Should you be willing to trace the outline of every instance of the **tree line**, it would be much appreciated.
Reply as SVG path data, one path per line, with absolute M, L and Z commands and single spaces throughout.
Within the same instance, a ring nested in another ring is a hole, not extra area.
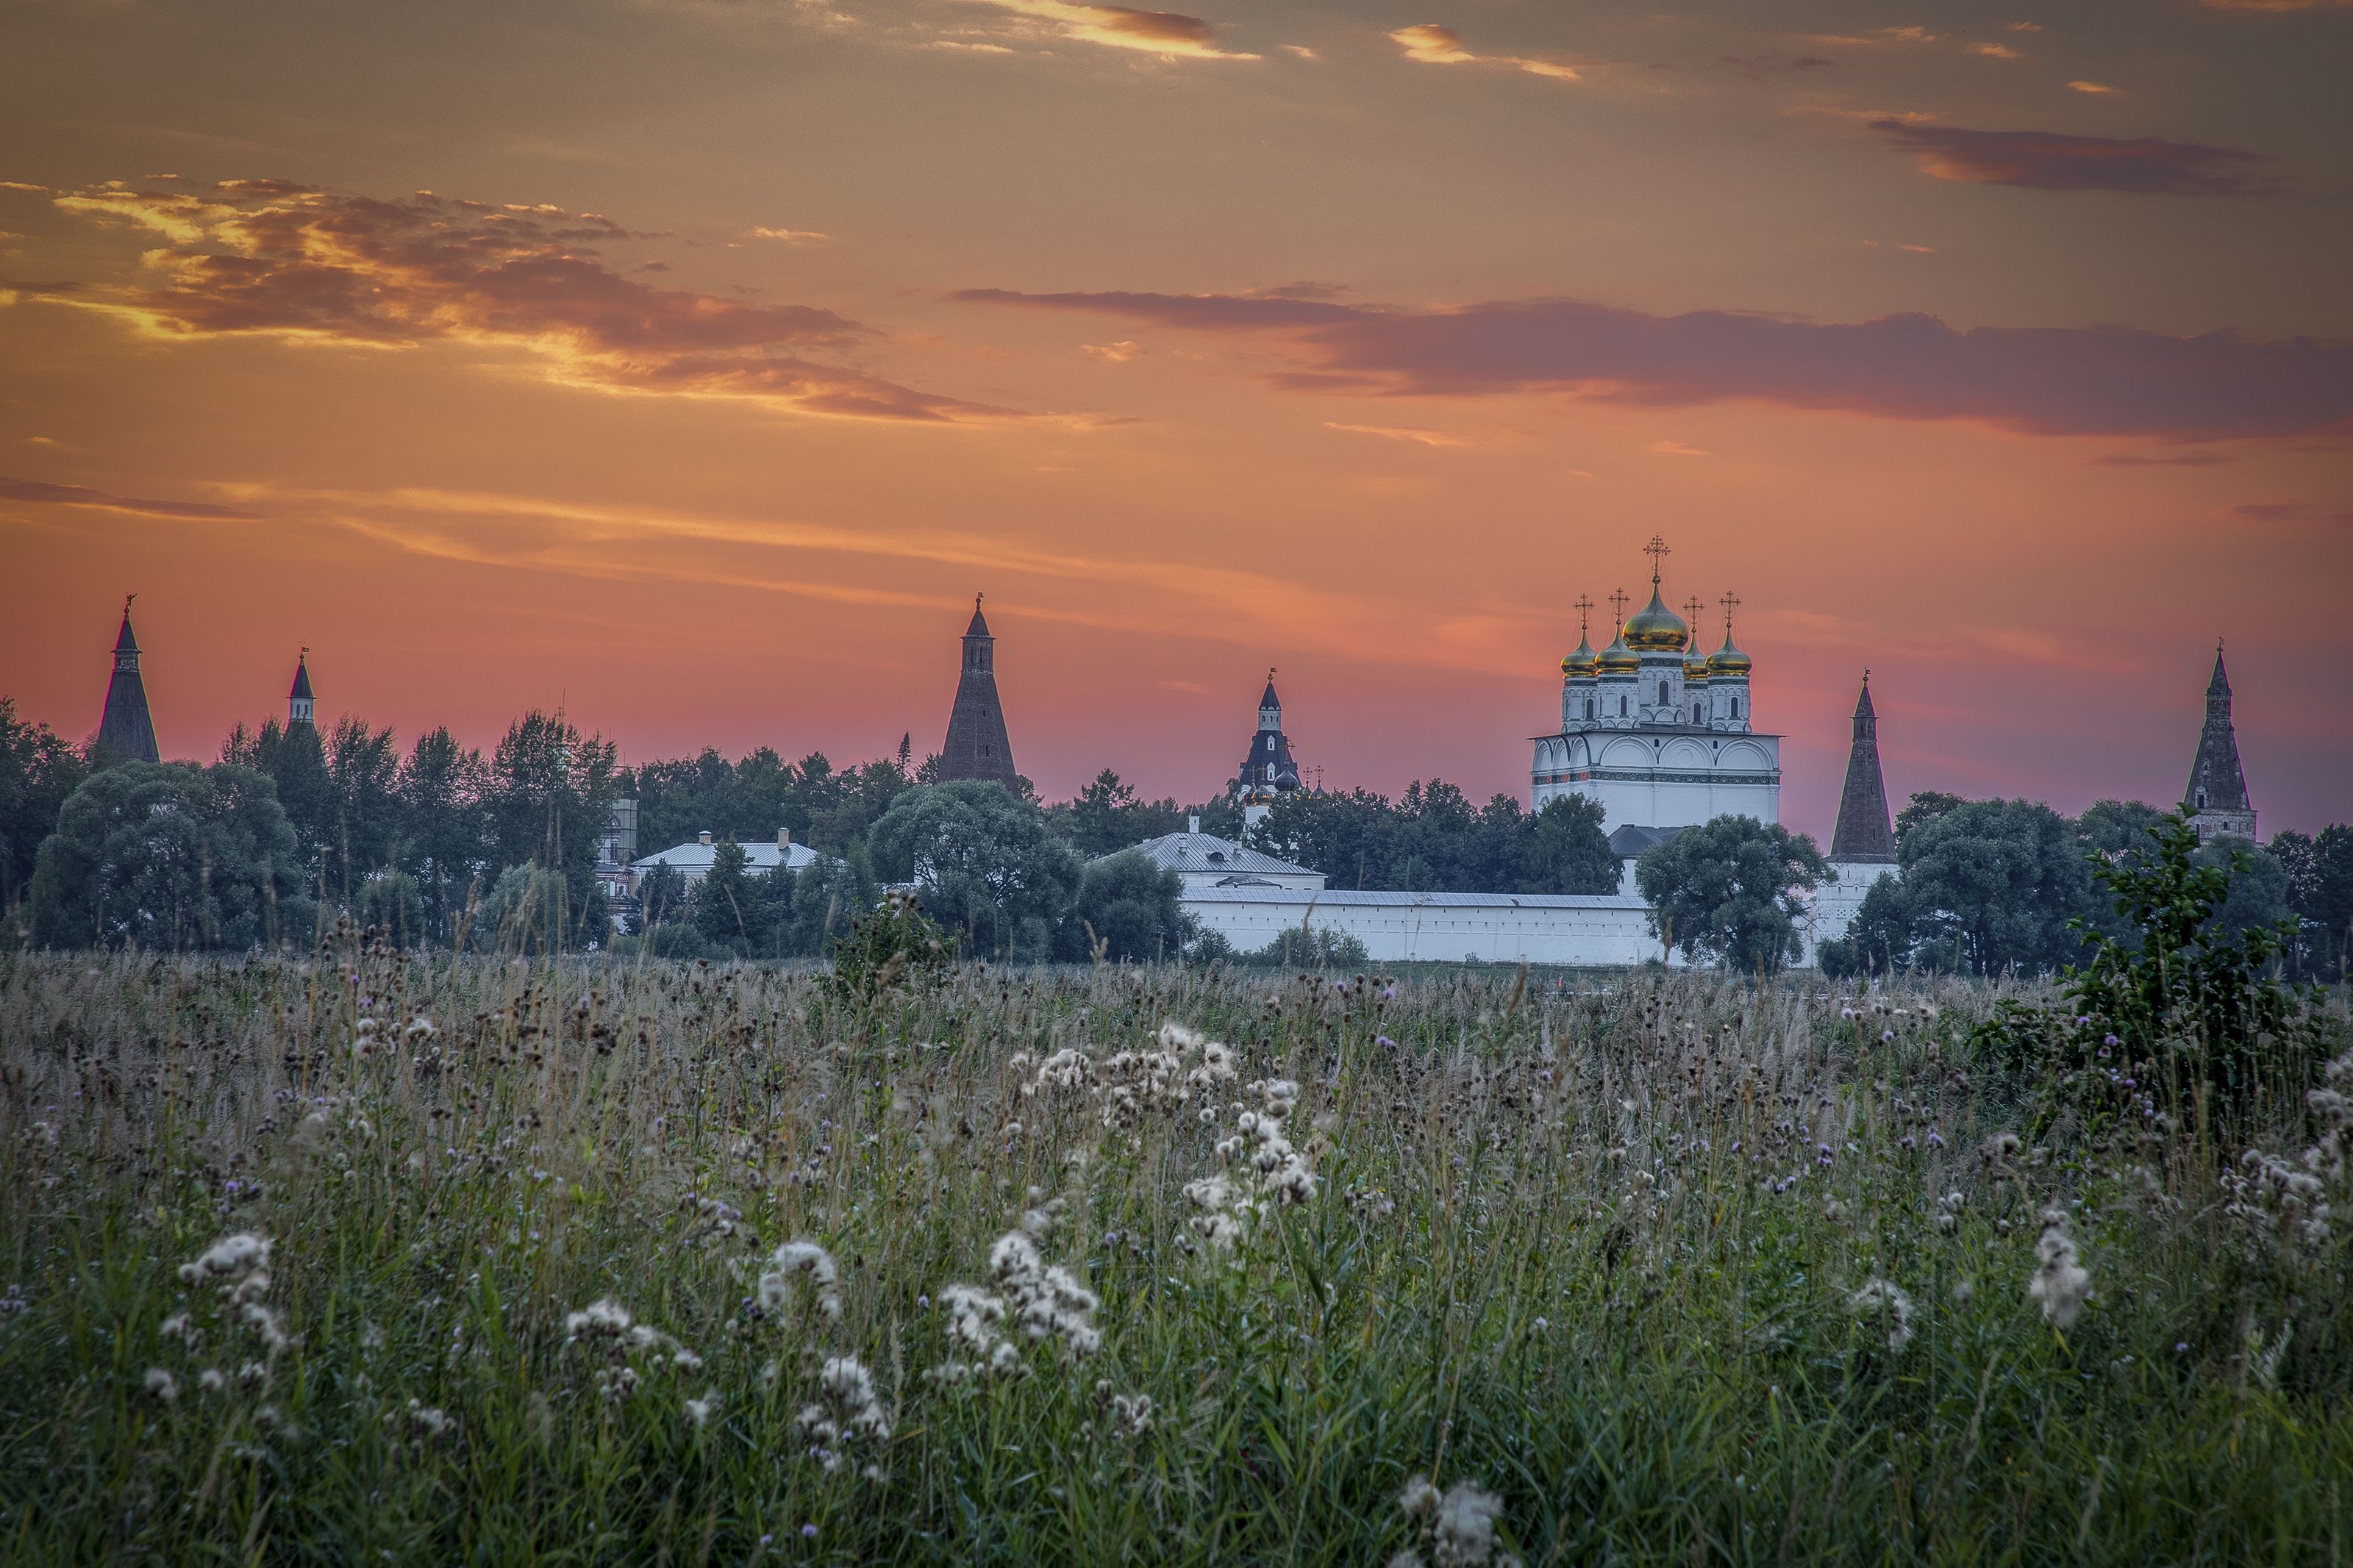
M 2096 935 L 2128 943 L 2136 935 L 2096 870 L 2147 853 L 2168 814 L 2140 802 L 2102 801 L 2072 820 L 2038 802 L 2010 799 L 1968 800 L 1947 793 L 1916 794 L 1895 817 L 1898 876 L 1873 884 L 1845 940 L 1823 944 L 1820 962 L 1831 973 L 1950 973 L 1980 976 L 2047 973 L 2085 961 Z M 2316 835 L 2280 832 L 2265 846 L 2221 836 L 2198 847 L 2197 861 L 2228 873 L 2227 895 L 2208 917 L 2219 931 L 2235 934 L 2257 928 L 2285 927 L 2283 965 L 2296 978 L 2343 979 L 2353 932 L 2353 827 L 2336 824 Z
M 1176 878 L 1138 858 L 1102 859 L 1187 822 L 1325 873 L 1335 888 L 1513 893 L 1615 892 L 1620 872 L 1594 802 L 1567 796 L 1535 813 L 1500 794 L 1480 807 L 1444 780 L 1417 781 L 1394 801 L 1368 790 L 1285 796 L 1248 833 L 1231 798 L 1146 800 L 1108 768 L 1066 802 L 1043 803 L 1032 788 L 938 782 L 936 758 L 916 765 L 903 739 L 896 755 L 837 770 L 821 752 L 790 763 L 768 747 L 731 762 L 715 751 L 622 769 L 612 742 L 541 711 L 524 714 L 487 753 L 437 728 L 401 750 L 390 730 L 348 715 L 323 729 L 273 721 L 232 731 L 216 763 L 93 766 L 85 752 L 0 704 L 0 942 L 227 949 L 309 936 L 340 911 L 409 943 L 448 945 L 496 938 L 578 948 L 623 932 L 624 944 L 686 957 L 816 955 L 889 885 L 917 885 L 926 910 L 974 955 L 1016 959 L 1148 958 L 1216 950 L 1182 920 Z M 1849 935 L 1820 951 L 1832 973 L 2049 973 L 2084 952 L 2073 918 L 2112 936 L 2123 930 L 2086 858 L 2133 850 L 2161 814 L 2141 803 L 2101 802 L 2071 820 L 2037 803 L 1922 793 L 1895 817 L 1900 876 L 1873 885 Z M 1661 913 L 1660 934 L 1694 956 L 1751 970 L 1787 962 L 1820 859 L 1804 836 L 1729 819 L 1682 834 L 1644 858 L 1641 888 Z M 2302 977 L 2341 979 L 2353 937 L 2353 827 L 2281 834 L 2263 847 L 2217 840 L 2199 851 L 2208 863 L 2235 868 L 2217 920 L 2235 930 L 2289 921 L 2288 965 Z M 596 877 L 597 846 L 614 801 L 637 799 L 640 857 L 711 831 L 723 844 L 714 870 L 696 889 L 659 872 L 617 910 Z M 770 840 L 783 827 L 822 858 L 801 874 L 755 876 L 732 841 Z

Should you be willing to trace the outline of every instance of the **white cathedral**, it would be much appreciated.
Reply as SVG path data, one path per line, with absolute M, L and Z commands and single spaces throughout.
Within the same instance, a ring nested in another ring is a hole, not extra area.
M 1751 660 L 1733 642 L 1731 616 L 1737 597 L 1725 595 L 1725 629 L 1723 646 L 1712 654 L 1703 651 L 1696 597 L 1688 602 L 1689 621 L 1663 601 L 1661 565 L 1669 550 L 1657 537 L 1651 542 L 1653 592 L 1645 609 L 1620 622 L 1611 643 L 1596 654 L 1583 618 L 1592 603 L 1580 596 L 1580 645 L 1564 662 L 1560 731 L 1533 739 L 1532 805 L 1539 812 L 1554 797 L 1577 793 L 1598 800 L 1620 852 L 1648 847 L 1619 837 L 1624 828 L 1648 829 L 1651 843 L 1669 830 L 1734 814 L 1778 823 L 1780 784 L 1779 735 L 1757 731 L 1750 695 Z M 1612 596 L 1622 617 L 1623 592 Z

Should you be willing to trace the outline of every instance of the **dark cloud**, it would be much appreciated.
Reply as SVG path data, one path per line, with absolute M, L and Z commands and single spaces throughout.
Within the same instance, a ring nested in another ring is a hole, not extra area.
M 86 507 L 154 517 L 227 521 L 260 521 L 260 514 L 207 503 L 176 501 L 119 496 L 86 487 L 0 477 L 0 500 Z
M 1110 32 L 1159 43 L 1214 46 L 1217 36 L 1215 27 L 1202 18 L 1173 12 L 1140 10 L 1113 5 L 1087 6 L 1096 18 L 1095 25 Z
M 1007 414 L 809 361 L 810 352 L 841 353 L 878 338 L 873 330 L 823 308 L 730 300 L 627 278 L 602 260 L 597 247 L 639 237 L 598 215 L 450 199 L 426 191 L 389 200 L 269 179 L 224 182 L 206 192 L 136 191 L 113 184 L 58 198 L 58 205 L 102 220 L 136 223 L 165 236 L 167 246 L 148 255 L 148 279 L 84 293 L 92 307 L 129 314 L 166 335 L 264 334 L 393 345 L 454 340 L 521 346 L 543 356 L 559 380 L 752 397 L 816 412 L 928 421 Z
M 2030 434 L 2137 436 L 2180 439 L 2252 438 L 2341 430 L 2353 421 L 2353 345 L 2308 338 L 2259 342 L 2228 331 L 2180 336 L 2122 328 L 1952 328 L 1926 314 L 1904 314 L 1849 324 L 1825 324 L 1716 310 L 1664 317 L 1574 300 L 1504 301 L 1441 310 L 1388 310 L 1310 300 L 1114 292 L 1039 294 L 975 289 L 957 299 L 1103 314 L 1169 328 L 1279 337 L 1302 363 L 1271 379 L 1283 389 L 1345 394 L 1469 396 L 1550 390 L 1626 403 L 1681 406 L 1735 400 L 1903 418 L 1968 420 Z
M 2353 523 L 2353 510 L 2328 511 L 2307 500 L 2296 500 L 2285 501 L 2241 503 L 2227 509 L 2229 515 L 2240 521 L 2259 523 L 2283 523 L 2314 521 L 2334 524 Z
M 2269 155 L 2242 150 L 2150 138 L 2119 139 L 2027 131 L 1992 131 L 1916 123 L 1892 118 L 1872 121 L 1871 129 L 1917 154 L 1922 170 L 1940 179 L 2051 190 L 2091 190 L 2154 195 L 2244 195 L 2267 194 L 2271 188 L 2259 175 L 2274 161 Z

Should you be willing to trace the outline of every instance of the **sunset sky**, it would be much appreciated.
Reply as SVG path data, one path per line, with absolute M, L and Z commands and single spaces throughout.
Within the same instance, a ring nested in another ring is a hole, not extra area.
M 308 644 L 322 710 L 492 742 L 515 713 L 559 705 L 638 762 L 712 745 L 854 759 L 941 744 L 971 595 L 985 589 L 1017 761 L 1050 798 L 1112 765 L 1150 795 L 1206 796 L 1236 767 L 1273 664 L 1298 755 L 1333 788 L 1432 776 L 1527 797 L 1528 736 L 1553 729 L 1578 595 L 1647 591 L 1644 542 L 1664 535 L 1669 600 L 1737 593 L 1761 725 L 1785 733 L 1783 821 L 1828 839 L 1857 681 L 1870 668 L 1891 791 L 2179 799 L 2216 637 L 2227 637 L 2242 754 L 2265 833 L 2353 816 L 2353 7 L 2276 0 L 2044 6 L 1230 3 L 1200 16 L 1048 0 L 624 0 L 384 6 L 28 0 L 10 7 L 0 92 L 0 693 L 75 739 L 96 727 L 121 595 L 130 592 L 165 753 L 211 759 L 230 723 L 281 711 L 298 647 Z

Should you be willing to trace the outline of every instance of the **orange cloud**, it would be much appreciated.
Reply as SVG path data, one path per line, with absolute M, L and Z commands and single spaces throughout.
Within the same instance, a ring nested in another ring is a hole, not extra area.
M 1325 421 L 1325 427 L 1337 431 L 1366 435 L 1396 441 L 1418 444 L 1434 447 L 1462 447 L 1471 444 L 1463 438 L 1440 431 L 1420 427 L 1383 426 Z
M 599 259 L 596 246 L 634 237 L 607 218 L 543 205 L 480 204 L 422 192 L 390 201 L 278 180 L 224 181 L 206 193 L 135 191 L 113 182 L 55 199 L 63 210 L 155 230 L 169 243 L 146 254 L 143 279 L 78 291 L 64 300 L 118 315 L 167 338 L 244 334 L 401 348 L 440 339 L 523 349 L 540 357 L 551 379 L 605 389 L 744 398 L 810 414 L 943 423 L 1008 416 L 1011 411 L 915 390 L 870 374 L 808 357 L 862 345 L 880 336 L 871 328 L 818 307 L 747 303 L 625 279 Z
M 1071 0 L 980 0 L 986 4 L 1052 25 L 1062 37 L 1104 46 L 1139 50 L 1165 57 L 1220 59 L 1257 59 L 1256 55 L 1226 51 L 1218 47 L 1218 27 L 1202 18 L 1176 12 L 1144 10 L 1112 5 L 1074 3 Z
M 2071 89 L 2086 94 L 2101 95 L 2115 94 L 2120 90 L 2115 87 L 2089 80 L 2076 79 L 2066 83 Z
M 1580 80 L 1578 70 L 1567 65 L 1537 58 L 1475 53 L 1463 47 L 1460 35 L 1452 29 L 1434 24 L 1420 24 L 1392 30 L 1388 36 L 1401 47 L 1409 59 L 1428 64 L 1481 64 L 1500 66 L 1562 80 Z

